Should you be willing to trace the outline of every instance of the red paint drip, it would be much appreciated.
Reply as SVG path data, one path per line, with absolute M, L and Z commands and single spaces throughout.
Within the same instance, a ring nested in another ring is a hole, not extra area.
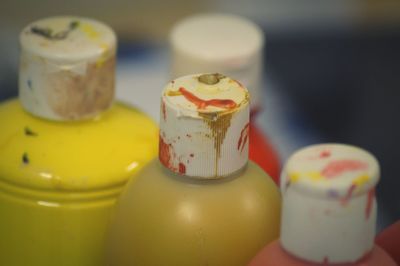
M 170 144 L 165 143 L 164 139 L 160 136 L 159 137 L 159 159 L 161 163 L 165 166 L 170 169 L 174 169 L 173 168 L 171 164 L 171 150 L 170 152 L 171 147 Z
M 328 178 L 332 178 L 349 171 L 353 171 L 362 170 L 366 169 L 368 166 L 368 164 L 364 162 L 355 160 L 343 159 L 345 160 L 339 160 L 330 162 L 322 171 L 322 175 Z
M 186 165 L 181 162 L 179 162 L 178 166 L 174 166 L 173 161 L 174 157 L 175 159 L 175 154 L 172 148 L 172 144 L 167 144 L 164 140 L 160 134 L 159 139 L 159 159 L 162 164 L 169 169 L 174 172 L 177 172 L 181 174 L 185 174 L 186 172 Z
M 179 173 L 181 174 L 185 174 L 186 172 L 186 167 L 183 163 L 179 163 Z
M 352 184 L 349 188 L 349 189 L 345 197 L 341 199 L 341 203 L 343 206 L 347 205 L 351 198 L 353 193 L 356 188 L 356 184 Z
M 237 149 L 241 151 L 239 152 L 242 152 L 244 148 L 248 138 L 249 132 L 249 123 L 247 123 L 241 131 L 240 137 L 238 141 Z
M 204 109 L 208 106 L 212 106 L 229 109 L 235 108 L 237 105 L 233 100 L 227 99 L 218 99 L 204 100 L 199 98 L 193 94 L 182 87 L 180 87 L 179 90 L 186 99 L 194 104 L 200 109 Z
M 329 265 L 329 260 L 327 256 L 325 256 L 323 262 L 324 265 Z
M 374 201 L 375 195 L 375 187 L 368 192 L 367 201 L 367 203 L 365 211 L 366 219 L 368 220 L 371 214 L 372 209 Z

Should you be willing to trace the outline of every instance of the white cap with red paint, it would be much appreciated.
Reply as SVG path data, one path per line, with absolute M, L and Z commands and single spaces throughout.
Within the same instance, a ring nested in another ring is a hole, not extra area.
M 284 249 L 295 256 L 314 263 L 349 263 L 357 261 L 365 255 L 373 248 L 376 222 L 377 205 L 375 198 L 375 187 L 379 179 L 380 172 L 379 165 L 375 157 L 366 151 L 354 146 L 339 144 L 322 144 L 307 147 L 298 151 L 291 156 L 284 168 L 281 178 L 281 188 L 283 196 L 283 201 L 281 235 L 281 243 Z
M 163 90 L 161 102 L 160 129 L 160 151 L 159 156 L 161 163 L 172 171 L 183 175 L 201 179 L 213 179 L 229 175 L 238 171 L 244 167 L 248 160 L 249 95 L 247 90 L 237 81 L 219 74 L 214 74 L 200 74 L 185 76 L 172 81 Z
M 110 106 L 114 98 L 116 37 L 112 29 L 103 23 L 87 18 L 68 16 L 61 16 L 47 18 L 31 23 L 21 32 L 20 39 L 21 48 L 19 82 L 19 97 L 24 108 L 32 114 L 46 119 L 63 121 L 84 119 L 93 117 Z
M 209 72 L 216 72 L 223 73 L 242 82 L 249 90 L 252 99 L 251 108 L 254 109 L 260 107 L 262 103 L 260 92 L 262 73 L 264 38 L 263 32 L 259 26 L 243 17 L 229 14 L 211 13 L 191 16 L 178 22 L 171 31 L 170 36 L 170 41 L 172 56 L 172 77 L 177 77 L 193 73 Z

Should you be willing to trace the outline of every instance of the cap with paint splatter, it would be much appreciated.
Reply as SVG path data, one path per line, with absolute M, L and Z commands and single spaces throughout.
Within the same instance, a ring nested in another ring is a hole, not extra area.
M 162 164 L 176 173 L 197 178 L 212 179 L 229 175 L 236 172 L 245 166 L 248 160 L 249 100 L 248 91 L 237 81 L 220 74 L 197 74 L 182 77 L 172 81 L 163 89 L 161 105 L 159 158 Z
M 172 51 L 172 76 L 177 77 L 191 73 L 210 72 L 220 72 L 238 80 L 249 89 L 252 99 L 251 106 L 253 110 L 262 105 L 260 94 L 264 40 L 263 32 L 259 26 L 243 17 L 229 14 L 213 13 L 207 14 L 200 14 L 188 17 L 177 23 L 173 28 L 170 34 L 170 42 Z
M 93 117 L 110 106 L 114 98 L 116 37 L 112 29 L 103 23 L 88 18 L 65 16 L 47 18 L 31 23 L 21 32 L 20 39 L 21 48 L 19 82 L 19 94 L 23 107 L 32 114 L 46 119 L 63 121 L 70 120 L 78 120 Z
M 305 260 L 317 263 L 329 262 L 334 263 L 350 263 L 359 260 L 373 248 L 376 221 L 377 205 L 374 195 L 375 187 L 379 179 L 380 171 L 378 162 L 373 155 L 357 147 L 341 144 L 322 144 L 307 147 L 298 151 L 291 156 L 284 168 L 281 178 L 281 188 L 283 195 L 283 204 L 281 234 L 281 244 L 290 253 Z

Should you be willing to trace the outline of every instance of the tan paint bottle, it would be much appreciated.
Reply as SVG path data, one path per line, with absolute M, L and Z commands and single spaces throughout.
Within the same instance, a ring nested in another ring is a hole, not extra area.
M 249 98 L 247 89 L 234 80 L 219 74 L 187 75 L 170 82 L 163 91 L 161 106 L 159 160 L 154 160 L 139 173 L 137 179 L 129 184 L 121 197 L 110 235 L 110 240 L 108 253 L 109 265 L 118 266 L 138 265 L 189 266 L 194 265 L 243 266 L 265 245 L 278 237 L 280 217 L 280 197 L 278 189 L 270 177 L 254 163 L 248 161 L 248 144 Z

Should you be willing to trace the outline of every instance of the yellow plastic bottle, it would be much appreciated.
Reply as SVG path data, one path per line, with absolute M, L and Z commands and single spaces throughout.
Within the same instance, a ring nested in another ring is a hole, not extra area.
M 93 20 L 77 17 L 54 17 L 33 22 L 21 32 L 21 59 L 19 85 L 20 91 L 19 100 L 15 99 L 2 103 L 0 109 L 0 266 L 95 266 L 104 265 L 105 234 L 116 199 L 129 178 L 156 155 L 157 149 L 158 129 L 150 119 L 139 111 L 120 103 L 113 103 L 114 87 L 116 39 L 114 32 L 108 26 Z
M 260 167 L 248 160 L 249 99 L 248 91 L 234 80 L 219 74 L 188 75 L 170 82 L 163 91 L 161 106 L 159 160 L 155 159 L 140 171 L 135 182 L 130 182 L 120 197 L 115 217 L 112 222 L 108 247 L 108 266 L 159 266 L 195 266 L 199 265 L 220 266 L 244 266 L 265 245 L 278 237 L 280 217 L 280 195 L 278 189 L 272 180 Z

